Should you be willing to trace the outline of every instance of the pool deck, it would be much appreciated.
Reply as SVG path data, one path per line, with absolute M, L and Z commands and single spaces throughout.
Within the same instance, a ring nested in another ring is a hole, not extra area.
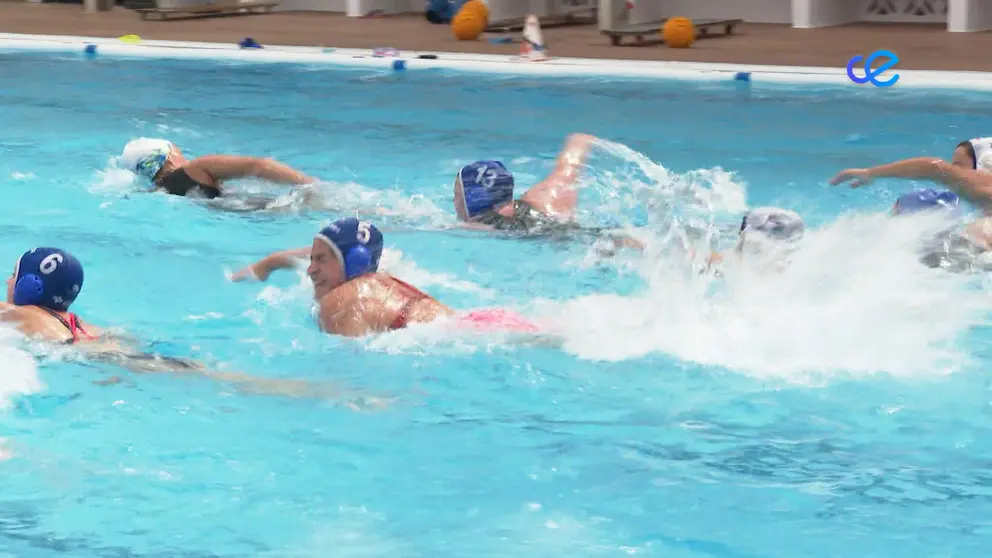
M 544 34 L 551 56 L 589 58 L 843 67 L 852 56 L 886 48 L 899 54 L 902 69 L 975 71 L 992 72 L 992 32 L 970 33 L 948 33 L 944 25 L 914 24 L 862 24 L 806 30 L 794 29 L 786 25 L 742 24 L 731 37 L 718 36 L 701 40 L 690 49 L 672 49 L 663 45 L 613 47 L 594 25 L 545 29 Z M 468 42 L 454 40 L 448 26 L 430 24 L 420 15 L 407 15 L 373 19 L 348 18 L 343 15 L 320 12 L 278 12 L 270 14 L 167 21 L 141 21 L 135 12 L 119 7 L 98 14 L 85 14 L 79 4 L 37 4 L 0 0 L 0 32 L 10 33 L 116 37 L 134 33 L 145 39 L 235 43 L 248 36 L 263 44 L 364 48 L 388 46 L 404 50 L 477 53 L 510 55 L 518 53 L 519 45 L 496 45 L 484 40 Z

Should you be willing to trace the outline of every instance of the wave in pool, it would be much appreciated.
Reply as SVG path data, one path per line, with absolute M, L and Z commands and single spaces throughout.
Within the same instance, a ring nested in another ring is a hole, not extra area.
M 24 337 L 12 327 L 6 326 L 0 326 L 0 360 L 3 364 L 3 374 L 0 380 L 0 409 L 6 410 L 10 408 L 14 399 L 20 396 L 40 392 L 45 388 L 38 375 L 37 364 L 33 355 L 25 350 Z M 0 451 L 4 444 L 0 443 Z
M 900 376 L 930 375 L 952 372 L 970 363 L 962 338 L 973 328 L 986 325 L 992 301 L 981 287 L 981 277 L 932 269 L 919 262 L 918 249 L 930 237 L 950 225 L 940 215 L 894 218 L 881 214 L 849 214 L 807 234 L 798 247 L 788 255 L 788 264 L 766 265 L 764 257 L 727 258 L 721 274 L 699 273 L 701 256 L 690 262 L 683 244 L 692 237 L 679 229 L 661 239 L 631 266 L 643 278 L 645 290 L 631 296 L 599 294 L 559 303 L 545 302 L 543 308 L 559 326 L 566 351 L 582 358 L 613 361 L 638 358 L 653 353 L 663 353 L 688 362 L 723 367 L 757 377 L 812 383 L 839 375 L 861 376 L 880 372 Z M 697 253 L 708 256 L 708 242 L 695 242 Z

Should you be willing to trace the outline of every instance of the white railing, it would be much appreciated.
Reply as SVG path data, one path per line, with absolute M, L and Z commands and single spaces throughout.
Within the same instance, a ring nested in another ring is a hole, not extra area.
M 592 13 L 598 8 L 599 0 L 551 0 L 549 8 L 549 15 L 559 16 L 566 15 L 583 15 Z
M 918 23 L 946 23 L 948 16 L 948 0 L 861 0 L 860 20 L 868 22 Z

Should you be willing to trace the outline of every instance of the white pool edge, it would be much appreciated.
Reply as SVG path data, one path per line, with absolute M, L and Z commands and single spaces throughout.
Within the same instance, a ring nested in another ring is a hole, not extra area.
M 235 44 L 145 40 L 136 45 L 114 38 L 0 33 L 0 50 L 76 52 L 83 58 L 104 54 L 119 57 L 162 58 L 186 58 L 271 63 L 303 63 L 367 67 L 393 71 L 437 68 L 473 72 L 510 75 L 613 77 L 673 79 L 700 81 L 749 81 L 752 85 L 766 83 L 847 85 L 853 87 L 874 87 L 855 84 L 848 78 L 846 68 L 809 67 L 601 59 L 555 58 L 539 62 L 523 61 L 514 56 L 422 51 L 401 51 L 398 57 L 375 57 L 372 49 L 359 49 L 266 45 L 261 49 L 244 49 Z M 945 88 L 963 90 L 992 90 L 992 73 L 912 70 L 897 69 L 889 70 L 901 76 L 894 88 Z M 419 55 L 434 55 L 437 59 L 419 59 Z

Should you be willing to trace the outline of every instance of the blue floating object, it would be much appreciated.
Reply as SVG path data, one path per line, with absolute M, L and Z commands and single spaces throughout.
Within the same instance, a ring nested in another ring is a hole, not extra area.
M 492 37 L 487 40 L 492 44 L 508 44 L 513 43 L 513 37 Z
M 734 80 L 736 81 L 751 82 L 751 72 L 737 72 L 734 77 Z
M 392 69 L 396 71 L 402 71 L 406 69 L 406 61 L 402 59 L 398 59 L 393 61 L 392 65 Z
M 251 37 L 247 37 L 238 43 L 241 48 L 252 48 L 259 49 L 264 48 Z
M 97 48 L 96 45 L 91 44 L 87 44 L 84 48 L 84 54 L 88 56 L 95 56 L 97 52 Z

